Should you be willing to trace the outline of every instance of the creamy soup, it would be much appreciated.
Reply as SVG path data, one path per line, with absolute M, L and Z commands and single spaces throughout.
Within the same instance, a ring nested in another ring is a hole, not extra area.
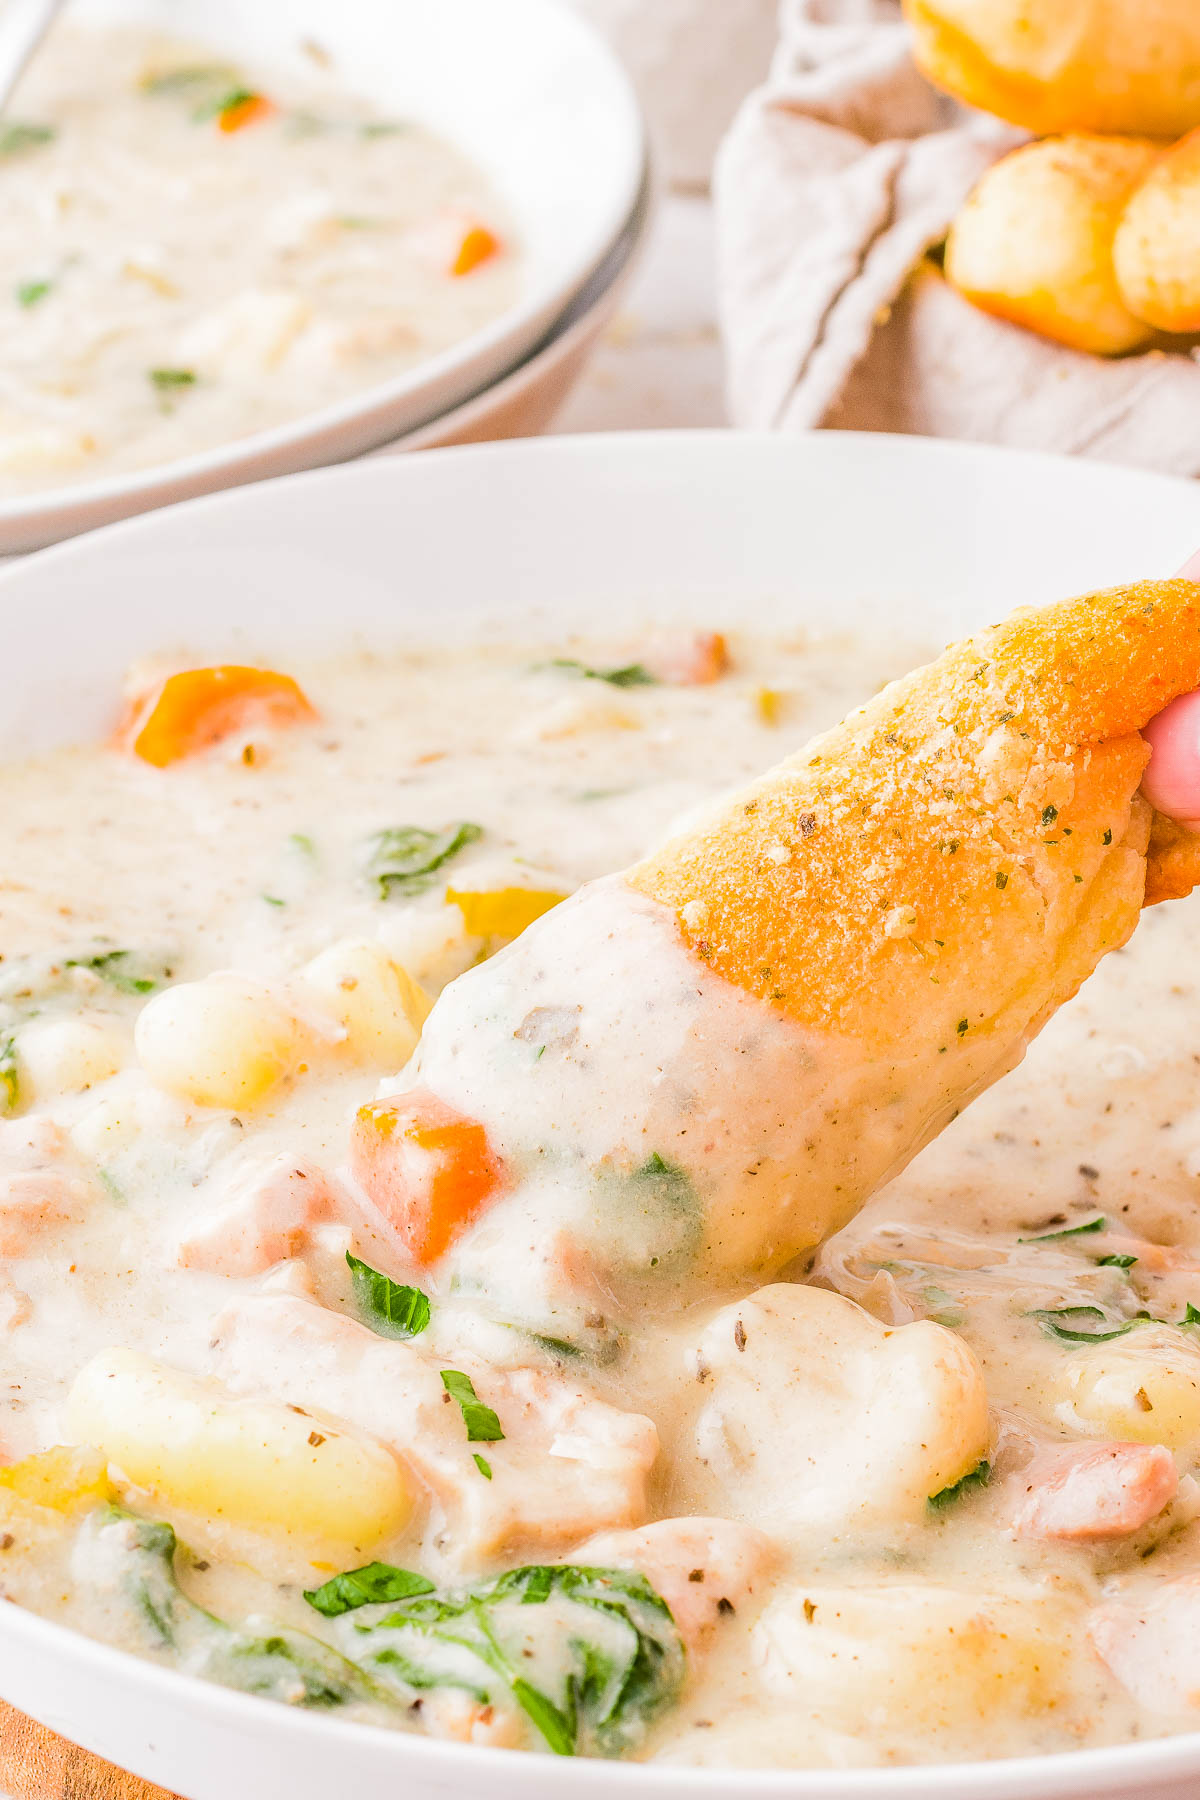
M 493 320 L 518 297 L 521 267 L 511 222 L 480 172 L 430 132 L 347 91 L 319 45 L 310 45 L 311 77 L 300 81 L 129 29 L 100 32 L 67 26 L 54 32 L 0 125 L 0 497 L 102 476 L 179 458 L 275 425 L 400 375 Z
M 1194 1728 L 1200 1684 L 1200 1241 L 1194 1215 L 1200 1160 L 1193 903 L 1157 909 L 1038 1038 L 1023 1066 L 975 1104 L 818 1252 L 762 1287 L 734 1271 L 772 1265 L 769 1159 L 797 1153 L 780 1090 L 811 1105 L 860 1105 L 862 1137 L 889 1132 L 885 1107 L 779 1019 L 753 1020 L 735 991 L 683 959 L 646 903 L 602 878 L 907 667 L 902 647 L 677 632 L 634 643 L 573 643 L 246 671 L 141 667 L 115 741 L 0 769 L 0 1316 L 7 1341 L 0 1432 L 0 1574 L 10 1598 L 138 1654 L 280 1701 L 480 1744 L 701 1765 L 854 1767 L 1063 1750 Z M 569 993 L 531 922 L 560 905 L 568 940 L 603 947 Z M 392 1209 L 373 1204 L 381 1157 L 404 1174 Z M 751 1097 L 733 1114 L 703 1089 L 737 1080 Z

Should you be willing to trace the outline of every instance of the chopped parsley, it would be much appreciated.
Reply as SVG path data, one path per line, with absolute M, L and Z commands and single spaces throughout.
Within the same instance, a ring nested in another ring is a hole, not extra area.
M 53 141 L 57 134 L 55 128 L 49 125 L 0 120 L 0 157 L 14 156 Z
M 1109 1254 L 1096 1259 L 1097 1266 L 1104 1267 L 1113 1267 L 1121 1269 L 1127 1269 L 1139 1262 L 1137 1256 L 1130 1254 Z
M 691 1181 L 681 1167 L 665 1159 L 655 1150 L 635 1172 L 635 1177 L 640 1180 L 650 1180 L 660 1184 L 664 1182 L 676 1192 L 680 1200 L 692 1201 Z
M 376 1561 L 362 1567 L 336 1575 L 315 1590 L 305 1590 L 303 1598 L 317 1611 L 330 1619 L 369 1604 L 390 1603 L 433 1592 L 434 1584 L 427 1578 L 414 1572 Z
M 46 278 L 18 283 L 14 290 L 17 303 L 22 309 L 29 309 L 35 306 L 52 292 L 53 283 Z
M 469 1376 L 459 1371 L 443 1369 L 440 1373 L 445 1390 L 459 1405 L 466 1426 L 468 1442 L 491 1442 L 504 1440 L 504 1434 L 496 1412 L 479 1400 Z
M 354 1294 L 366 1322 L 383 1335 L 409 1339 L 421 1334 L 429 1326 L 431 1309 L 428 1297 L 418 1288 L 398 1283 L 347 1251 L 346 1261 L 352 1275 Z
M 1058 818 L 1058 809 L 1052 805 L 1047 805 L 1043 810 L 1041 815 L 1043 826 L 1051 826 Z
M 438 833 L 416 826 L 393 827 L 379 832 L 371 839 L 367 867 L 368 880 L 378 884 L 380 898 L 412 897 L 432 887 L 436 871 L 483 835 L 483 827 L 465 820 Z
M 86 968 L 97 975 L 120 993 L 133 996 L 142 996 L 152 993 L 171 977 L 173 971 L 169 966 L 149 963 L 130 950 L 118 949 L 83 958 L 67 959 L 64 966 L 68 968 Z
M 637 686 L 657 685 L 657 678 L 639 662 L 606 669 L 590 666 L 576 659 L 566 658 L 553 658 L 544 667 L 567 671 L 583 679 L 599 680 L 619 688 L 627 688 Z
M 654 1270 L 662 1264 L 672 1265 L 694 1254 L 701 1235 L 701 1215 L 695 1188 L 687 1171 L 655 1151 L 623 1179 L 624 1197 L 628 1212 L 628 1234 L 624 1250 L 631 1267 L 640 1262 Z
M 194 386 L 198 380 L 194 370 L 184 368 L 158 367 L 147 370 L 147 376 L 153 387 L 162 395 Z
M 493 1478 L 492 1467 L 480 1453 L 473 1453 L 473 1459 L 480 1473 L 486 1480 L 491 1481 Z
M 1105 1229 L 1107 1222 L 1104 1215 L 1100 1215 L 1084 1223 L 1029 1237 L 1019 1237 L 1017 1241 L 1021 1243 L 1030 1243 L 1047 1242 L 1100 1232 Z
M 124 1207 L 127 1203 L 127 1197 L 109 1170 L 101 1165 L 97 1170 L 97 1176 L 112 1202 L 117 1205 Z
M 927 1506 L 937 1513 L 944 1510 L 969 1493 L 989 1486 L 992 1472 L 990 1462 L 984 1459 L 958 1481 L 928 1498 Z
M 12 1112 L 19 1102 L 19 1081 L 14 1038 L 12 1034 L 0 1036 L 0 1114 Z

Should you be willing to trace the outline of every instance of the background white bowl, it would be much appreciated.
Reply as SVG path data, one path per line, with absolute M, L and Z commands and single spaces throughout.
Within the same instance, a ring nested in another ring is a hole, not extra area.
M 452 141 L 482 168 L 513 215 L 526 264 L 520 299 L 493 323 L 399 377 L 289 422 L 167 464 L 0 501 L 0 553 L 27 550 L 142 510 L 219 488 L 352 457 L 437 418 L 525 359 L 608 255 L 633 215 L 646 177 L 644 133 L 633 88 L 596 31 L 554 0 L 289 0 L 78 0 L 69 16 L 85 23 L 138 23 L 273 68 L 302 72 L 307 66 L 301 43 L 310 38 L 329 50 L 341 79 L 397 116 L 424 124 Z
M 548 427 L 583 372 L 589 356 L 616 309 L 636 269 L 653 214 L 649 178 L 629 224 L 606 259 L 565 310 L 541 344 L 514 369 L 460 405 L 370 454 L 378 456 L 456 445 L 538 435 Z
M 1193 484 L 1093 463 L 912 439 L 819 433 L 797 438 L 651 433 L 476 447 L 379 460 L 212 497 L 51 550 L 0 575 L 7 680 L 0 691 L 0 748 L 10 752 L 99 735 L 111 723 L 118 678 L 127 660 L 156 648 L 289 660 L 353 641 L 378 645 L 622 627 L 627 621 L 686 617 L 779 629 L 887 631 L 940 643 L 1022 604 L 1174 568 L 1200 543 L 1200 490 Z M 1193 1800 L 1200 1788 L 1200 1734 L 1106 1750 L 978 1765 L 836 1772 L 705 1771 L 578 1762 L 453 1746 L 288 1710 L 147 1664 L 9 1606 L 0 1610 L 0 1694 L 55 1729 L 191 1800 L 327 1800 L 331 1793 L 401 1792 L 415 1800 L 559 1800 L 566 1786 L 583 1800 L 964 1800 Z

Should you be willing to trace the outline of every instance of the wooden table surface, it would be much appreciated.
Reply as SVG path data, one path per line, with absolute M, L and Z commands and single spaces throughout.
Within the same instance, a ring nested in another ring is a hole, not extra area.
M 180 1800 L 177 1796 L 123 1772 L 84 1751 L 0 1702 L 0 1792 L 14 1800 Z

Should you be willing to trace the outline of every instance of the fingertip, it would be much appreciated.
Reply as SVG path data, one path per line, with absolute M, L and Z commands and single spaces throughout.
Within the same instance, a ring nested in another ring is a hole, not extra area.
M 1156 810 L 1172 818 L 1189 823 L 1200 817 L 1200 692 L 1191 692 L 1174 700 L 1146 726 L 1142 734 L 1151 749 L 1151 759 L 1143 777 L 1142 792 Z

